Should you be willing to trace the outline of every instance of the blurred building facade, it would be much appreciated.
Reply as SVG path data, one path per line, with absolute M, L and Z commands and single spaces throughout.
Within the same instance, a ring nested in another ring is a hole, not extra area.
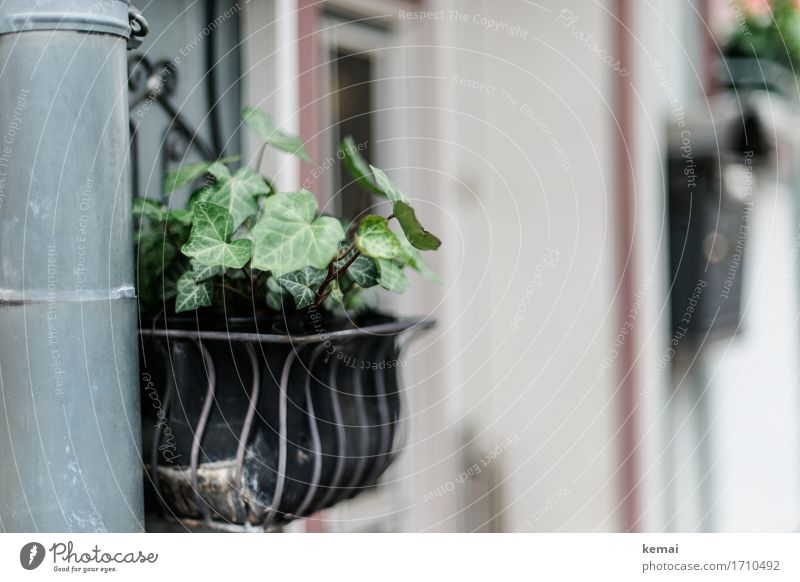
M 687 302 L 690 297 L 673 297 L 670 273 L 668 183 L 669 128 L 685 114 L 715 119 L 714 72 L 719 57 L 710 23 L 734 16 L 731 3 L 606 0 L 573 2 L 456 0 L 242 0 L 230 3 L 237 25 L 220 22 L 213 34 L 219 56 L 230 60 L 217 77 L 220 98 L 262 107 L 309 142 L 313 166 L 271 153 L 265 163 L 281 188 L 308 187 L 325 203 L 355 214 L 373 202 L 356 198 L 334 167 L 337 140 L 348 132 L 365 145 L 368 158 L 395 178 L 445 245 L 431 261 L 443 284 L 417 280 L 406 297 L 381 299 L 384 307 L 403 313 L 436 317 L 439 327 L 410 347 L 406 372 L 409 417 L 406 449 L 381 489 L 293 528 L 332 531 L 597 531 L 794 530 L 800 520 L 797 290 L 795 193 L 785 168 L 795 154 L 779 110 L 784 105 L 769 99 L 758 102 L 774 150 L 754 189 L 742 302 L 742 324 L 735 334 L 703 340 L 703 349 L 671 354 L 670 302 Z M 180 54 L 172 22 L 206 18 L 195 2 L 143 5 L 156 34 L 148 51 Z M 175 96 L 180 108 L 202 128 L 207 121 L 197 97 L 202 75 Z M 254 163 L 255 144 L 244 137 L 229 147 Z M 186 62 L 203 53 L 188 51 Z

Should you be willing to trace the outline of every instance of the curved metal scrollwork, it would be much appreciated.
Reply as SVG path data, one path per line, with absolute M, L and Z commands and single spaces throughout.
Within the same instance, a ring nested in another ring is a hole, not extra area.
M 205 79 L 208 102 L 208 121 L 211 137 L 209 142 L 202 138 L 197 128 L 193 127 L 172 101 L 177 87 L 177 63 L 173 60 L 155 60 L 136 53 L 129 58 L 129 98 L 131 145 L 131 162 L 133 178 L 133 191 L 135 196 L 145 195 L 140 189 L 139 178 L 138 131 L 140 122 L 153 105 L 157 107 L 167 116 L 167 123 L 160 144 L 162 179 L 172 166 L 185 162 L 190 153 L 194 153 L 202 159 L 218 159 L 224 155 L 224 150 L 216 75 L 216 57 L 213 30 L 205 41 Z M 138 48 L 142 38 L 149 30 L 148 24 L 138 9 L 132 8 L 129 15 L 131 29 L 130 48 Z M 216 0 L 208 0 L 206 4 L 206 18 L 209 23 L 215 21 L 218 8 Z
M 172 166 L 184 162 L 191 152 L 195 152 L 203 159 L 213 159 L 219 156 L 211 145 L 205 142 L 198 132 L 178 110 L 171 100 L 175 93 L 178 81 L 177 67 L 174 62 L 167 60 L 153 61 L 146 56 L 133 54 L 129 58 L 129 99 L 131 142 L 131 159 L 134 196 L 144 195 L 139 185 L 139 124 L 152 107 L 157 107 L 167 116 L 168 122 L 162 135 L 160 155 L 162 177 L 166 174 Z
M 141 330 L 153 385 L 162 387 L 164 410 L 158 418 L 147 469 L 157 506 L 165 517 L 190 525 L 198 523 L 228 531 L 268 530 L 351 498 L 375 486 L 401 447 L 401 386 L 397 375 L 400 358 L 400 338 L 414 335 L 434 325 L 430 320 L 400 320 L 331 332 L 322 337 L 157 328 Z M 167 445 L 175 449 L 169 459 L 158 454 Z M 165 442 L 167 425 L 172 443 Z

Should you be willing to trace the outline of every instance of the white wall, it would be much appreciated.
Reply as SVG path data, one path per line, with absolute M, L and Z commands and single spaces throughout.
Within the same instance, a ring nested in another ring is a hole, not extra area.
M 417 69 L 437 77 L 422 84 L 428 91 L 415 92 L 421 102 L 434 97 L 437 110 L 422 117 L 423 135 L 442 140 L 418 148 L 418 173 L 442 172 L 423 181 L 445 208 L 437 216 L 447 245 L 438 263 L 447 285 L 437 293 L 426 288 L 411 302 L 413 313 L 435 305 L 434 315 L 443 323 L 424 356 L 431 379 L 420 374 L 428 418 L 419 425 L 428 426 L 441 414 L 453 422 L 428 458 L 453 450 L 456 466 L 425 465 L 431 483 L 445 483 L 512 434 L 520 438 L 475 478 L 450 494 L 462 510 L 447 528 L 549 531 L 622 529 L 618 390 L 620 361 L 598 375 L 622 323 L 617 300 L 617 200 L 612 99 L 616 73 L 575 36 L 593 33 L 596 46 L 612 56 L 615 49 L 613 3 L 573 2 L 569 10 L 580 18 L 569 27 L 558 21 L 560 3 L 477 2 L 430 2 L 446 16 L 422 27 L 436 50 L 420 50 L 427 66 Z M 702 97 L 706 74 L 698 6 L 688 3 L 636 2 L 634 6 L 632 83 L 634 88 L 632 151 L 635 188 L 636 291 L 644 300 L 635 319 L 640 529 L 645 531 L 746 530 L 782 531 L 796 527 L 798 508 L 797 368 L 795 212 L 790 194 L 774 187 L 757 201 L 750 267 L 744 271 L 750 301 L 742 331 L 734 340 L 707 344 L 701 358 L 660 372 L 659 363 L 669 340 L 668 228 L 664 189 L 667 127 L 680 113 L 709 107 Z M 525 39 L 483 29 L 470 20 L 475 13 L 520 26 L 529 33 Z M 560 252 L 554 269 L 540 262 L 547 246 Z M 453 511 L 452 499 L 444 497 L 438 515 Z M 467 16 L 469 22 L 457 22 L 448 10 Z M 516 315 L 523 315 L 518 330 L 511 329 Z
M 448 528 L 547 531 L 617 530 L 620 526 L 619 444 L 615 433 L 618 411 L 615 371 L 596 374 L 619 324 L 614 310 L 616 194 L 609 96 L 614 73 L 558 20 L 561 3 L 485 2 L 428 2 L 428 9 L 445 11 L 441 19 L 422 25 L 437 50 L 420 50 L 420 64 L 435 54 L 436 64 L 419 68 L 436 77 L 423 83 L 436 106 L 421 118 L 420 136 L 439 141 L 420 143 L 417 154 L 422 194 L 443 207 L 426 213 L 436 220 L 445 242 L 437 262 L 446 284 L 440 291 L 417 293 L 413 310 L 431 309 L 441 324 L 427 354 L 436 354 L 419 386 L 446 414 L 442 437 L 451 448 L 454 435 L 463 443 L 450 474 L 429 467 L 434 482 L 445 483 L 496 448 L 499 452 L 478 475 L 450 493 L 465 510 L 444 525 Z M 578 29 L 595 35 L 599 45 L 613 51 L 611 22 L 598 2 L 577 3 Z M 522 29 L 515 35 L 488 29 L 476 15 Z M 483 83 L 475 89 L 460 83 Z

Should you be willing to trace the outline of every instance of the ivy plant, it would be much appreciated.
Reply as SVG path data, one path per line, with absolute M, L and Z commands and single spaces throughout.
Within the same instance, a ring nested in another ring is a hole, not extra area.
M 367 214 L 352 221 L 321 214 L 315 196 L 310 191 L 278 192 L 269 180 L 250 168 L 232 169 L 238 158 L 232 157 L 184 165 L 165 176 L 164 198 L 135 198 L 132 212 L 139 223 L 137 234 L 137 281 L 142 309 L 150 313 L 173 309 L 175 313 L 216 308 L 227 315 L 316 308 L 332 311 L 360 311 L 370 304 L 364 294 L 376 287 L 401 294 L 409 286 L 406 267 L 436 281 L 421 252 L 436 251 L 442 242 L 422 226 L 408 198 L 383 171 L 367 163 L 353 139 L 348 137 L 341 145 L 339 158 L 357 185 L 370 194 L 386 198 L 392 208 L 390 215 Z M 241 120 L 262 139 L 262 152 L 269 146 L 310 162 L 301 139 L 281 131 L 269 116 L 256 108 L 245 108 Z M 172 208 L 173 193 L 191 184 L 192 190 L 185 207 Z

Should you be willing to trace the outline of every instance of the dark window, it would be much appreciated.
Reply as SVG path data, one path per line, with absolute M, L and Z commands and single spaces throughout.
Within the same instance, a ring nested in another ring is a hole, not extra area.
M 337 144 L 347 135 L 352 136 L 356 143 L 363 147 L 362 152 L 367 161 L 371 162 L 370 147 L 372 143 L 373 107 L 372 91 L 373 73 L 373 63 L 368 55 L 356 54 L 338 50 L 332 56 L 335 72 L 332 76 L 333 87 L 331 93 L 334 104 L 332 121 L 335 127 L 333 134 Z M 371 196 L 353 183 L 348 173 L 342 168 L 341 164 L 337 164 L 337 171 L 334 193 L 337 199 L 337 205 L 342 215 L 349 218 L 355 218 L 371 206 Z

